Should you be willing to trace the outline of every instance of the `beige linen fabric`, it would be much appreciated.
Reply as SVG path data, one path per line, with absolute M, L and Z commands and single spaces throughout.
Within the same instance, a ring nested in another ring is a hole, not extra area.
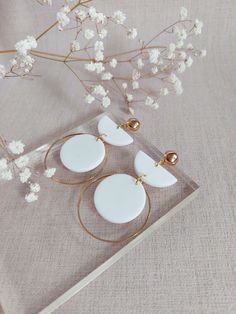
M 152 314 L 236 314 L 236 277 L 235 273 L 236 247 L 235 187 L 236 183 L 236 86 L 235 82 L 236 68 L 235 56 L 236 4 L 235 0 L 182 0 L 135 0 L 129 1 L 101 0 L 95 2 L 100 9 L 110 12 L 116 8 L 126 11 L 130 24 L 136 25 L 143 37 L 149 38 L 160 29 L 174 21 L 182 4 L 187 7 L 192 17 L 196 16 L 204 21 L 204 33 L 198 42 L 209 51 L 206 59 L 197 61 L 183 79 L 185 93 L 180 97 L 169 96 L 168 102 L 155 112 L 143 107 L 137 108 L 137 115 L 142 118 L 143 132 L 151 141 L 163 151 L 170 148 L 176 149 L 181 157 L 181 167 L 202 187 L 198 198 L 109 270 L 56 312 L 58 314 L 80 313 L 91 314 L 145 313 Z M 70 218 L 64 213 L 65 227 L 56 208 L 71 201 L 73 196 L 64 194 L 59 189 L 57 198 L 52 200 L 48 190 L 42 203 L 37 203 L 31 207 L 25 204 L 13 184 L 5 185 L 0 184 L 0 304 L 5 314 L 33 314 L 47 305 L 78 280 L 78 258 L 83 259 L 83 252 L 77 252 L 77 242 L 65 243 L 66 232 L 70 232 Z M 39 61 L 35 69 L 42 77 L 32 81 L 13 79 L 0 82 L 0 132 L 9 139 L 22 139 L 32 148 L 46 142 L 54 136 L 94 115 L 99 109 L 94 106 L 84 105 L 83 98 L 78 82 L 61 64 Z M 30 34 L 38 34 L 54 20 L 54 9 L 42 7 L 32 0 L 0 0 L 0 49 L 10 49 L 16 41 Z M 63 39 L 59 42 L 53 33 L 40 42 L 40 49 L 57 51 L 63 50 Z M 55 239 L 50 236 L 54 228 L 61 229 L 61 236 Z M 114 38 L 113 50 L 120 44 Z M 43 242 L 38 240 L 37 233 L 42 234 Z M 6 56 L 0 56 L 0 63 L 4 63 Z M 49 224 L 49 215 L 53 223 Z

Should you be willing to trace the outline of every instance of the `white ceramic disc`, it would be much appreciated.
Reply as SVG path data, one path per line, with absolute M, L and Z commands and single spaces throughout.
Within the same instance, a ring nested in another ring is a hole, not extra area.
M 130 144 L 133 142 L 133 138 L 126 132 L 121 128 L 118 128 L 118 125 L 112 120 L 107 116 L 103 116 L 100 120 L 98 124 L 98 128 L 99 134 L 106 134 L 103 138 L 106 143 L 116 146 L 125 146 Z
M 104 159 L 105 155 L 105 146 L 101 140 L 97 140 L 95 136 L 87 134 L 80 134 L 82 135 L 77 135 L 71 138 L 64 143 L 61 148 L 60 155 L 61 160 L 64 166 L 71 171 L 81 173 L 89 171 L 94 169 L 101 164 Z
M 176 183 L 178 179 L 174 176 L 168 171 L 163 167 L 161 166 L 156 167 L 155 164 L 156 163 L 152 158 L 142 151 L 139 151 L 136 156 L 135 159 L 134 164 L 135 170 L 138 176 L 145 175 L 143 174 L 147 175 L 142 177 L 143 182 L 144 182 L 151 186 L 156 187 L 167 187 L 172 185 Z
M 146 193 L 142 184 L 136 184 L 136 179 L 130 175 L 124 174 L 115 174 L 106 178 L 100 182 L 95 191 L 94 196 L 94 203 L 97 210 L 100 215 L 105 219 L 110 222 L 119 224 L 126 223 L 136 218 L 141 213 L 145 206 L 146 200 Z

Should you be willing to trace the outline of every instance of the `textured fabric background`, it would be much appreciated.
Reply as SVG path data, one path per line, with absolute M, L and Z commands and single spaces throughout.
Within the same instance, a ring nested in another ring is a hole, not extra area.
M 235 56 L 236 50 L 236 2 L 232 0 L 182 0 L 131 0 L 101 0 L 96 2 L 100 9 L 109 12 L 118 7 L 127 13 L 130 23 L 136 25 L 144 37 L 150 37 L 163 27 L 170 24 L 176 17 L 181 6 L 187 6 L 192 17 L 198 17 L 204 21 L 204 33 L 200 39 L 200 45 L 206 47 L 208 54 L 206 58 L 195 63 L 183 79 L 185 92 L 181 97 L 169 97 L 168 102 L 155 112 L 144 108 L 137 109 L 137 115 L 142 118 L 143 132 L 157 146 L 163 151 L 169 148 L 177 149 L 181 157 L 181 167 L 202 187 L 198 198 L 155 233 L 69 302 L 58 310 L 57 314 L 81 313 L 90 314 L 146 313 L 151 314 L 236 314 L 236 216 L 235 212 L 236 160 L 236 86 L 235 82 L 236 68 Z M 54 201 L 47 192 L 41 209 L 39 204 L 30 207 L 25 205 L 18 193 L 0 184 L 0 304 L 5 314 L 33 314 L 52 301 L 77 280 L 77 260 L 73 259 L 65 265 L 64 258 L 65 247 L 60 246 L 60 239 L 51 239 L 47 223 L 51 210 L 61 203 L 68 201 L 62 194 Z M 61 64 L 40 61 L 36 71 L 43 76 L 32 81 L 14 79 L 0 82 L 0 132 L 10 139 L 22 139 L 31 147 L 38 146 L 77 123 L 92 116 L 98 111 L 97 107 L 84 105 L 78 82 Z M 54 10 L 40 7 L 34 0 L 0 0 L 0 49 L 11 49 L 14 43 L 29 34 L 38 34 L 54 20 Z M 57 50 L 64 45 L 48 35 L 40 44 L 43 50 Z M 32 226 L 38 221 L 45 243 L 39 242 Z M 56 264 L 50 254 L 52 246 L 61 258 L 61 264 Z M 49 250 L 47 257 L 41 255 L 42 244 Z M 67 277 L 67 281 L 60 281 L 61 272 Z M 4 63 L 5 57 L 0 56 L 0 63 Z M 67 248 L 74 248 L 73 244 L 68 243 Z M 57 220 L 55 216 L 55 228 L 58 228 Z

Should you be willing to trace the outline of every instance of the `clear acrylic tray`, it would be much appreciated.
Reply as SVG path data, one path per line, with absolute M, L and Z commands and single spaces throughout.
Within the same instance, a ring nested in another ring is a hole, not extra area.
M 46 266 L 44 261 L 48 259 L 48 265 L 45 269 L 45 274 L 40 276 L 40 284 L 32 290 L 28 288 L 29 284 L 25 278 L 26 269 L 22 266 L 22 273 L 16 281 L 23 279 L 24 285 L 19 292 L 22 304 L 31 302 L 29 307 L 24 309 L 25 313 L 52 313 L 73 297 L 82 289 L 110 267 L 133 248 L 152 233 L 184 206 L 195 196 L 199 186 L 180 170 L 178 165 L 173 167 L 164 165 L 179 181 L 171 187 L 159 189 L 144 185 L 151 199 L 151 213 L 145 228 L 138 236 L 125 242 L 117 243 L 104 243 L 93 238 L 85 232 L 78 221 L 77 206 L 79 195 L 85 185 L 63 185 L 50 180 L 44 180 L 40 195 L 40 199 L 32 210 L 28 209 L 27 214 L 32 216 L 30 220 L 35 246 L 32 250 L 37 250 L 37 245 L 41 242 L 39 262 L 34 259 L 34 255 L 27 256 L 27 263 L 32 266 L 30 270 L 31 276 L 29 280 L 37 283 L 39 279 L 37 274 L 32 271 Z M 48 166 L 57 168 L 56 175 L 66 181 L 73 181 L 84 180 L 100 171 L 100 176 L 115 172 L 127 173 L 137 178 L 134 169 L 134 157 L 140 149 L 157 161 L 163 159 L 163 154 L 146 139 L 142 135 L 142 128 L 138 132 L 129 134 L 135 139 L 131 145 L 121 147 L 117 147 L 106 144 L 107 161 L 103 168 L 99 168 L 83 176 L 71 172 L 65 169 L 60 162 L 59 154 L 62 141 L 54 146 L 48 157 Z M 124 237 L 133 232 L 143 223 L 147 214 L 147 207 L 137 219 L 126 224 L 116 225 L 105 221 L 98 215 L 93 205 L 92 198 L 96 183 L 85 192 L 81 208 L 81 215 L 86 226 L 99 236 L 111 239 L 118 239 Z M 118 124 L 124 123 L 125 118 L 121 116 L 115 116 L 109 112 L 101 114 L 81 125 L 65 133 L 46 144 L 34 150 L 28 154 L 32 162 L 32 166 L 40 172 L 44 170 L 43 163 L 45 155 L 52 142 L 67 135 L 75 133 L 86 133 L 98 135 L 97 124 L 103 115 L 107 115 Z M 54 276 L 47 276 L 47 272 L 56 272 L 57 282 L 53 281 Z M 27 246 L 29 232 L 23 240 Z M 49 207 L 45 208 L 44 203 L 46 197 Z M 42 290 L 42 282 L 45 288 Z

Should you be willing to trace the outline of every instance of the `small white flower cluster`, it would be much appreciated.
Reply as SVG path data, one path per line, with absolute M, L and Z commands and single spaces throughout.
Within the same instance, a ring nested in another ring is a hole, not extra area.
M 127 37 L 130 39 L 135 39 L 136 38 L 138 33 L 136 28 L 132 28 L 130 29 L 129 29 L 127 33 Z
M 145 101 L 145 105 L 150 107 L 154 109 L 158 109 L 159 108 L 159 104 L 157 103 L 158 102 L 153 100 L 155 99 L 151 98 L 153 97 L 147 96 Z
M 30 55 L 31 50 L 36 48 L 37 47 L 37 43 L 36 39 L 32 36 L 27 36 L 26 39 L 18 41 L 15 45 L 15 48 L 17 53 L 14 58 L 10 60 L 11 70 L 11 72 L 17 75 L 22 76 L 26 75 L 31 72 L 32 69 L 35 61 Z M 0 78 L 1 76 L 1 69 L 0 71 Z M 5 73 L 6 75 L 6 71 L 5 69 Z
M 5 76 L 7 72 L 6 68 L 5 67 L 5 66 L 0 64 L 0 79 L 3 79 Z
M 102 97 L 102 103 L 103 107 L 107 108 L 110 105 L 111 101 L 109 97 L 107 96 L 108 92 L 108 90 L 105 90 L 103 86 L 101 85 L 94 85 L 91 89 L 91 93 L 86 95 L 85 100 L 88 104 L 90 104 L 94 101 L 96 96 L 101 97 Z
M 73 52 L 81 50 L 80 49 L 80 45 L 78 40 L 74 40 L 73 42 L 72 40 L 71 47 L 71 51 Z
M 57 16 L 58 28 L 61 32 L 64 28 L 66 26 L 70 23 L 70 19 L 68 15 L 68 14 L 70 11 L 70 7 L 66 5 L 62 7 L 58 13 L 57 11 Z
M 20 183 L 27 184 L 28 188 L 28 192 L 25 196 L 25 200 L 30 203 L 38 200 L 38 194 L 40 190 L 40 185 L 36 182 L 32 182 L 31 179 L 33 175 L 32 170 L 29 166 L 29 157 L 26 155 L 22 155 L 24 151 L 25 144 L 20 141 L 13 141 L 8 144 L 2 137 L 0 137 L 1 141 L 0 142 L 0 148 L 2 148 L 5 153 L 7 157 L 1 158 L 0 161 L 0 178 L 5 181 L 9 181 L 13 179 L 15 174 L 17 173 L 19 177 Z M 44 176 L 50 178 L 55 174 L 56 168 L 50 168 L 44 171 Z M 17 154 L 22 156 L 16 158 Z
M 94 60 L 84 65 L 85 69 L 89 72 L 93 72 L 99 75 L 101 82 L 100 84 L 87 87 L 90 91 L 85 97 L 85 102 L 89 104 L 93 103 L 96 100 L 101 100 L 102 105 L 106 108 L 111 104 L 111 101 L 107 94 L 108 94 L 108 90 L 105 90 L 101 83 L 112 80 L 114 75 L 106 66 L 109 65 L 112 70 L 116 68 L 118 64 L 118 60 L 115 58 L 111 58 L 108 63 L 105 60 L 105 48 L 103 40 L 108 36 L 108 30 L 102 26 L 106 24 L 110 21 L 119 25 L 123 25 L 126 19 L 125 14 L 119 10 L 114 12 L 112 16 L 110 17 L 102 13 L 97 11 L 94 7 L 90 7 L 87 11 L 81 10 L 76 10 L 75 15 L 78 21 L 82 24 L 86 20 L 92 22 L 92 27 L 90 28 L 88 27 L 83 30 L 83 35 L 85 39 L 89 41 L 91 46 L 91 41 L 93 40 L 92 44 L 94 51 Z M 137 28 L 127 28 L 127 38 L 132 40 L 137 37 Z M 133 89 L 139 89 L 139 83 L 137 82 L 137 78 L 133 78 Z M 131 101 L 131 96 L 126 98 Z M 101 25 L 99 28 L 99 24 Z
M 205 57 L 207 53 L 205 49 L 200 50 L 195 48 L 192 43 L 187 43 L 188 39 L 192 39 L 194 35 L 199 35 L 202 33 L 203 23 L 199 19 L 191 20 L 188 17 L 188 9 L 181 7 L 178 20 L 174 23 L 160 32 L 145 44 L 145 41 L 137 38 L 138 34 L 137 28 L 129 27 L 125 24 L 126 16 L 122 11 L 117 10 L 110 16 L 98 11 L 94 6 L 88 7 L 84 6 L 73 11 L 73 15 L 70 20 L 71 9 L 68 4 L 74 0 L 64 0 L 64 4 L 57 14 L 57 22 L 59 30 L 63 30 L 71 22 L 75 21 L 75 26 L 71 26 L 71 30 L 76 29 L 76 36 L 70 43 L 70 53 L 68 57 L 73 61 L 77 59 L 79 63 L 83 65 L 86 71 L 95 76 L 93 80 L 84 79 L 78 74 L 77 76 L 86 91 L 85 102 L 91 104 L 97 101 L 106 108 L 111 104 L 110 88 L 119 93 L 127 105 L 129 110 L 133 112 L 132 106 L 137 102 L 141 102 L 150 107 L 156 109 L 159 107 L 160 98 L 168 95 L 173 92 L 178 95 L 183 94 L 183 87 L 179 76 L 192 66 L 195 57 Z M 17 56 L 11 62 L 13 69 L 19 68 L 24 75 L 31 71 L 33 66 L 34 60 L 30 55 L 30 51 L 37 47 L 37 42 L 31 35 L 16 44 Z M 108 35 L 108 26 L 112 24 L 118 26 L 121 30 L 125 32 L 125 37 L 133 41 L 137 44 L 137 48 L 129 51 L 121 52 L 110 55 L 106 50 L 106 42 Z M 162 86 L 155 86 L 155 90 L 152 90 L 144 84 L 150 79 L 158 83 Z M 10 75 L 3 65 L 0 65 L 0 79 Z M 160 46 L 158 42 L 159 37 L 165 35 L 170 37 L 170 41 L 164 40 L 165 44 Z M 52 0 L 40 0 L 51 5 Z M 51 58 L 56 55 L 52 53 Z M 76 52 L 76 56 L 72 55 Z

